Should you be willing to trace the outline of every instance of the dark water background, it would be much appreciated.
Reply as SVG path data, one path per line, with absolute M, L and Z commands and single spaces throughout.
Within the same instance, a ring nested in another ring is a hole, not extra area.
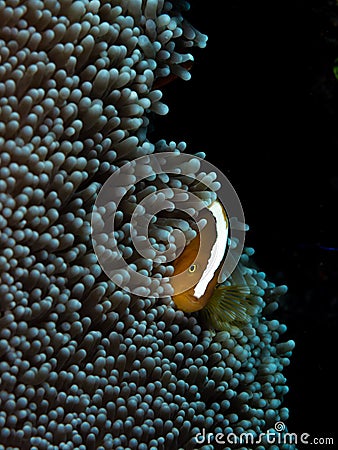
M 257 2 L 236 0 L 224 2 L 206 2 L 202 0 L 191 0 L 192 7 L 188 15 L 194 25 L 209 36 L 207 49 L 196 51 L 191 82 L 176 81 L 166 87 L 164 100 L 170 107 L 169 115 L 155 120 L 158 136 L 178 142 L 182 140 L 188 143 L 187 152 L 206 151 L 208 160 L 223 170 L 239 194 L 250 229 L 245 242 L 256 249 L 256 261 L 272 281 L 288 285 L 289 289 L 277 317 L 289 326 L 286 338 L 295 339 L 296 347 L 290 365 L 285 372 L 291 390 L 284 402 L 290 409 L 289 430 L 296 433 L 306 432 L 314 436 L 333 436 L 337 428 L 337 373 L 334 367 L 337 359 L 338 203 L 338 170 L 335 156 L 338 146 L 338 81 L 334 78 L 332 68 L 338 53 L 338 7 L 328 0 L 310 1 Z M 337 434 L 335 444 L 338 448 Z

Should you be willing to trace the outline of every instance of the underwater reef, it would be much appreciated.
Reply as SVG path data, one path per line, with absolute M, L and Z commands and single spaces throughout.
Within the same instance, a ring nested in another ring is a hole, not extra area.
M 252 260 L 253 250 L 245 247 L 238 266 L 226 282 L 232 285 L 248 285 L 257 306 L 251 320 L 242 327 L 220 331 L 209 329 L 198 314 L 187 314 L 177 309 L 170 297 L 149 298 L 127 293 L 106 276 L 98 262 L 91 240 L 91 215 L 94 203 L 103 184 L 122 165 L 141 156 L 164 152 L 185 152 L 186 143 L 150 142 L 146 135 L 153 114 L 166 115 L 169 109 L 162 101 L 161 87 L 172 76 L 189 80 L 190 74 L 186 67 L 193 58 L 189 52 L 194 46 L 205 47 L 207 37 L 195 29 L 183 16 L 189 5 L 186 1 L 143 0 L 79 1 L 0 0 L 0 443 L 0 448 L 26 450 L 157 449 L 214 449 L 220 445 L 213 441 L 199 444 L 196 440 L 197 433 L 251 434 L 255 436 L 275 429 L 276 422 L 287 422 L 288 410 L 282 403 L 288 391 L 283 370 L 289 363 L 295 342 L 279 340 L 287 328 L 277 320 L 275 313 L 287 288 L 268 281 Z M 121 253 L 140 273 L 164 277 L 172 272 L 172 266 L 140 257 L 133 251 L 129 224 L 132 212 L 145 196 L 164 187 L 190 190 L 208 200 L 208 193 L 184 177 L 158 175 L 137 184 L 121 203 L 117 212 L 115 238 Z M 162 216 L 150 226 L 149 232 L 154 247 L 165 248 L 168 231 L 176 226 L 190 239 L 195 235 L 190 223 L 184 216 L 168 221 Z M 295 448 L 286 444 L 273 445 L 264 441 L 255 448 Z M 237 444 L 221 448 L 252 448 Z

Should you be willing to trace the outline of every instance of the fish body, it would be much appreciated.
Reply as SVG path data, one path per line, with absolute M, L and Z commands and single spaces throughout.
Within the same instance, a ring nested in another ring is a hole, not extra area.
M 176 264 L 173 265 L 175 269 L 174 274 L 180 273 L 184 270 L 188 269 L 187 277 L 187 281 L 190 286 L 192 280 L 196 280 L 193 287 L 177 295 L 172 296 L 177 307 L 185 312 L 194 312 L 200 310 L 205 306 L 213 292 L 217 283 L 218 276 L 220 268 L 217 269 L 210 281 L 206 285 L 202 296 L 198 297 L 195 292 L 196 287 L 201 279 L 201 267 L 205 267 L 205 261 L 202 261 L 203 257 L 194 263 L 197 255 L 200 244 L 200 238 L 198 234 L 185 249 L 181 255 L 180 261 Z
M 222 285 L 218 284 L 219 275 L 228 250 L 229 222 L 225 210 L 220 202 L 216 199 L 211 205 L 201 212 L 201 217 L 206 220 L 206 224 L 193 240 L 188 244 L 180 255 L 173 263 L 175 276 L 185 271 L 187 276 L 177 282 L 173 281 L 174 294 L 172 298 L 177 307 L 183 311 L 189 313 L 200 311 L 205 321 L 213 328 L 220 330 L 225 330 L 232 326 L 237 326 L 241 323 L 247 323 L 255 310 L 250 288 L 246 285 Z M 183 285 L 190 286 L 185 290 Z
M 228 245 L 228 238 L 229 226 L 227 216 L 223 207 L 220 202 L 216 200 L 200 214 L 199 219 L 206 219 L 206 224 L 204 227 L 183 251 L 179 257 L 173 262 L 174 270 L 174 275 L 187 271 L 186 278 L 181 281 L 179 285 L 173 285 L 174 291 L 173 299 L 177 307 L 186 312 L 193 312 L 202 309 L 206 304 L 214 291 L 226 252 Z M 182 283 L 193 287 L 184 290 Z M 180 293 L 175 295 L 175 291 Z

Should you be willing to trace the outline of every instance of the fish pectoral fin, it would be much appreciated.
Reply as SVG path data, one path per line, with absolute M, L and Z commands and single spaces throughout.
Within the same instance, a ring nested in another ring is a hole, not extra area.
M 231 286 L 219 286 L 215 288 L 214 292 L 209 301 L 201 311 L 202 316 L 210 326 L 217 330 L 229 330 L 234 326 L 239 327 L 244 324 L 249 322 L 256 310 L 254 300 L 249 286 L 245 285 L 235 285 Z

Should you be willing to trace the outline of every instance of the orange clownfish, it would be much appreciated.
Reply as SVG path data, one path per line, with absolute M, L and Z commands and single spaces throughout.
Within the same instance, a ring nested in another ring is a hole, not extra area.
M 216 200 L 201 212 L 201 217 L 206 220 L 206 225 L 188 245 L 173 263 L 174 271 L 174 276 L 186 271 L 186 277 L 177 281 L 173 278 L 172 285 L 174 292 L 172 297 L 176 306 L 183 311 L 189 313 L 197 311 L 201 311 L 203 317 L 212 328 L 219 330 L 226 330 L 233 326 L 237 326 L 243 323 L 247 323 L 254 311 L 253 300 L 248 286 L 226 285 L 221 285 L 218 281 L 221 269 L 227 253 L 228 247 L 229 222 L 225 211 L 220 201 Z M 184 289 L 184 284 L 191 287 Z

